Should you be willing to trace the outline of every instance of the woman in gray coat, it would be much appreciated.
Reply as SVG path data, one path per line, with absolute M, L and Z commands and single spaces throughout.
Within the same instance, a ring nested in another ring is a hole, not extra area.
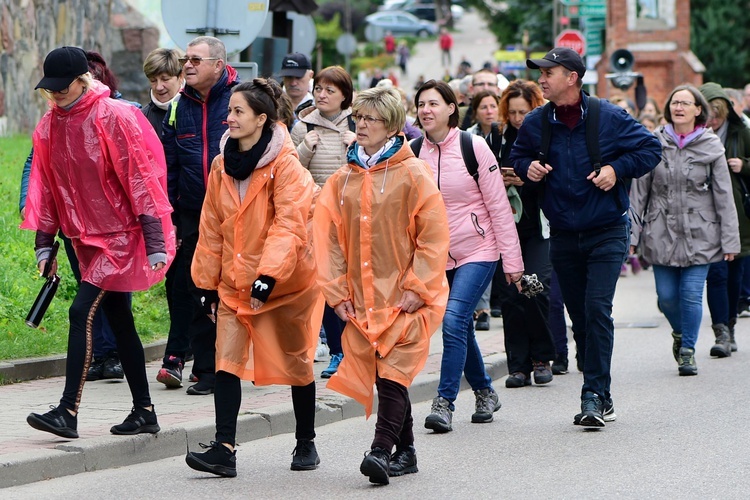
M 668 100 L 664 116 L 668 123 L 654 131 L 663 147 L 662 160 L 650 174 L 634 181 L 631 190 L 632 215 L 634 219 L 631 252 L 640 242 L 644 258 L 653 264 L 659 306 L 673 329 L 673 353 L 680 375 L 696 375 L 695 346 L 702 317 L 703 288 L 710 263 L 733 259 L 740 249 L 737 213 L 733 198 L 731 181 L 722 142 L 706 125 L 709 114 L 708 104 L 698 89 L 690 85 L 680 85 L 673 90 Z

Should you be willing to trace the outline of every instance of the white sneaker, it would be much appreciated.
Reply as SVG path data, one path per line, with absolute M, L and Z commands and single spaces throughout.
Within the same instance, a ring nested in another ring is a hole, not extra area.
M 314 362 L 320 362 L 324 361 L 328 358 L 330 351 L 328 346 L 320 339 L 315 353 Z

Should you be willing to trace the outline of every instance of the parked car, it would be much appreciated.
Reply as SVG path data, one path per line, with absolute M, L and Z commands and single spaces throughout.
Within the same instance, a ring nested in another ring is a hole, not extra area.
M 407 35 L 423 37 L 434 36 L 438 33 L 438 29 L 435 23 L 419 19 L 413 15 L 402 11 L 381 11 L 369 15 L 365 17 L 365 21 L 369 24 L 385 31 L 390 31 L 395 35 Z
M 436 21 L 435 4 L 429 1 L 407 0 L 386 0 L 378 10 L 385 11 L 399 10 L 410 13 L 421 19 L 431 21 Z M 453 3 L 451 6 L 451 15 L 456 22 L 462 18 L 465 10 L 462 6 Z

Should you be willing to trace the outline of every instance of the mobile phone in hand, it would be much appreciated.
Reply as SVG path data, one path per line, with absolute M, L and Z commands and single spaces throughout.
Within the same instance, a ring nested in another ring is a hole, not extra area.
M 511 177 L 515 177 L 516 175 L 514 171 L 513 167 L 501 167 L 501 172 L 503 176 Z

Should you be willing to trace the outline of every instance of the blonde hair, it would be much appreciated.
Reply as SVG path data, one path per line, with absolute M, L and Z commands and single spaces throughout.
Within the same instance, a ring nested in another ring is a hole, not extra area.
M 91 87 L 94 79 L 90 72 L 88 72 L 79 76 L 71 82 L 71 86 L 75 80 L 81 81 L 85 90 Z M 49 101 L 54 101 L 52 93 L 45 89 L 40 88 L 39 91 L 40 95 Z
M 393 88 L 377 87 L 378 86 L 359 92 L 352 106 L 352 114 L 358 114 L 360 110 L 371 110 L 377 113 L 385 120 L 384 124 L 388 132 L 400 132 L 403 128 L 405 124 L 406 115 L 404 107 L 402 106 L 400 94 Z

